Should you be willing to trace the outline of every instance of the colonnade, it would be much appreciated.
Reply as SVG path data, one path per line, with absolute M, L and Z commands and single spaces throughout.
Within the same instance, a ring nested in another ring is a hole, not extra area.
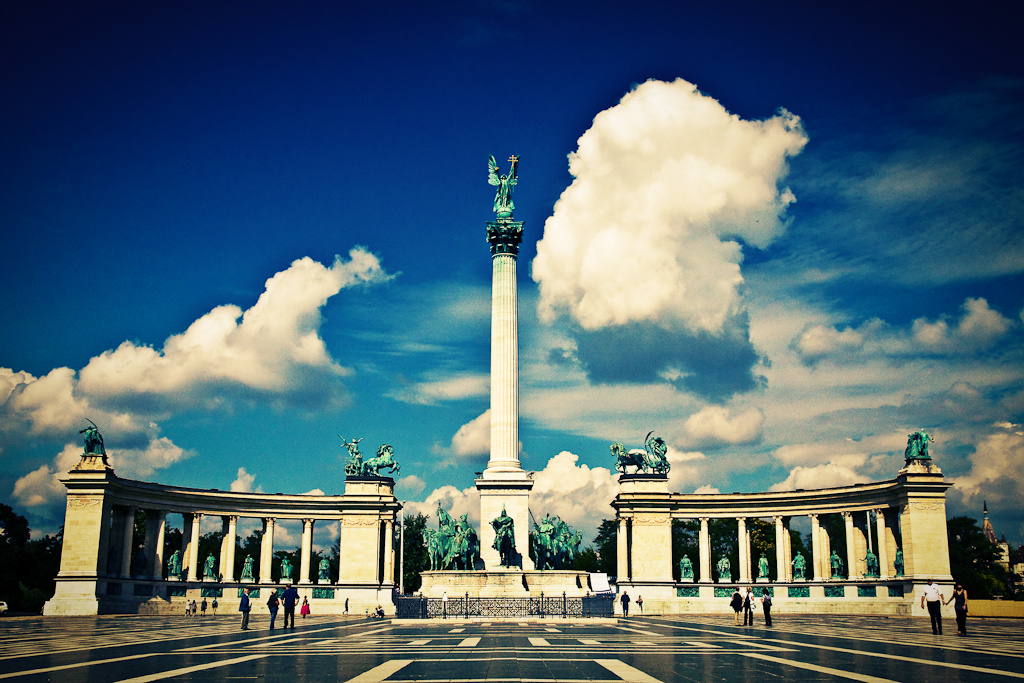
M 294 520 L 303 523 L 298 566 L 288 582 L 316 588 L 310 596 L 322 599 L 335 598 L 335 588 L 343 588 L 345 596 L 375 608 L 378 603 L 390 604 L 395 562 L 393 528 L 401 505 L 393 494 L 394 481 L 383 477 L 347 478 L 344 495 L 329 496 L 240 493 L 167 486 L 118 478 L 109 466 L 85 457 L 62 481 L 68 489 L 64 541 L 55 597 L 43 608 L 46 614 L 90 614 L 129 611 L 152 599 L 186 595 L 182 591 L 211 591 L 227 600 L 235 595 L 221 591 L 224 585 L 271 585 L 276 530 L 281 521 Z M 312 567 L 313 533 L 317 522 L 339 523 L 340 560 L 337 575 L 320 582 L 318 567 Z M 260 519 L 263 530 L 258 558 L 253 557 L 253 579 L 236 575 L 236 542 L 240 518 Z M 204 577 L 204 560 L 199 549 L 203 518 L 219 518 L 222 536 L 212 577 Z M 182 542 L 179 550 L 181 575 L 163 580 L 168 557 L 164 555 L 169 515 L 182 514 Z M 139 510 L 146 512 L 146 529 L 143 538 L 134 538 L 134 520 Z M 140 545 L 136 566 L 132 566 L 133 550 Z
M 666 475 L 621 475 L 618 494 L 612 504 L 617 514 L 618 585 L 633 587 L 647 599 L 714 598 L 721 589 L 699 588 L 703 584 L 738 584 L 769 583 L 769 577 L 760 575 L 751 535 L 755 520 L 769 520 L 775 537 L 775 555 L 764 559 L 775 568 L 775 583 L 791 585 L 784 597 L 889 596 L 913 595 L 914 585 L 927 581 L 946 582 L 951 580 L 945 526 L 945 491 L 949 486 L 933 463 L 908 462 L 894 480 L 845 487 L 779 492 L 716 494 L 670 494 Z M 699 522 L 698 556 L 689 558 L 695 575 L 676 581 L 674 574 L 679 559 L 672 556 L 672 523 L 679 518 Z M 729 534 L 735 533 L 737 566 L 730 566 L 730 574 L 718 582 L 717 563 L 722 558 L 712 555 L 711 521 L 729 520 Z M 795 576 L 791 528 L 795 519 L 803 517 L 809 519 L 809 545 L 803 577 Z M 830 538 L 828 515 L 841 515 L 846 548 L 834 548 L 839 539 Z M 843 561 L 842 573 L 833 578 L 830 557 L 834 549 Z M 877 573 L 865 563 L 870 551 L 878 561 Z M 857 585 L 827 588 L 830 581 Z M 899 552 L 902 571 L 896 566 Z

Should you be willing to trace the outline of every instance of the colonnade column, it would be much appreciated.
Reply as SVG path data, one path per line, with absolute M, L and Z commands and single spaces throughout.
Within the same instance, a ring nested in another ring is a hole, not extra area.
M 199 554 L 200 529 L 202 514 L 198 513 L 193 513 L 191 522 L 190 541 L 190 550 L 188 558 L 188 575 L 190 580 L 197 581 L 201 580 L 202 578 L 198 571 L 199 563 Z
M 390 520 L 386 520 L 384 526 L 384 533 L 385 537 L 384 548 L 384 572 L 383 583 L 394 582 L 394 560 L 393 537 L 393 525 Z
M 700 521 L 699 552 L 700 574 L 699 583 L 713 583 L 711 571 L 711 547 L 709 529 L 709 518 L 701 516 Z
M 311 548 L 312 544 L 312 534 L 315 519 L 303 519 L 303 532 L 301 544 L 300 567 L 299 584 L 309 584 Z
M 618 520 L 617 545 L 617 566 L 618 576 L 622 577 L 629 578 L 628 537 L 628 519 L 621 516 Z
M 853 512 L 841 512 L 844 519 L 846 538 L 846 549 L 847 557 L 846 566 L 847 578 L 849 579 L 854 577 L 856 550 L 854 535 Z
M 130 578 L 133 544 L 134 521 L 136 508 L 128 506 L 124 522 L 124 528 L 122 540 L 122 547 L 120 573 L 121 577 Z
M 261 583 L 270 583 L 272 580 L 272 566 L 273 552 L 274 530 L 276 519 L 268 517 L 263 519 L 263 523 L 264 533 L 262 539 L 260 557 L 260 568 L 259 579 Z
M 229 583 L 234 582 L 234 565 L 237 522 L 238 516 L 222 516 L 222 529 L 223 533 L 220 556 L 220 572 L 221 580 Z
M 750 581 L 750 564 L 749 541 L 746 526 L 746 518 L 737 518 L 738 530 L 738 544 L 739 548 L 738 555 L 739 566 L 738 571 L 738 582 L 743 583 Z
M 877 555 L 879 566 L 879 578 L 882 579 L 888 578 L 889 572 L 888 555 L 886 545 L 886 525 L 884 509 L 880 509 L 875 510 L 877 518 L 877 535 L 878 541 L 877 546 Z
M 776 551 L 777 576 L 776 581 L 781 582 L 785 581 L 787 576 L 786 567 L 786 555 L 784 547 L 784 538 L 783 519 L 780 515 L 773 518 L 775 529 Z
M 794 576 L 793 571 L 792 542 L 792 536 L 790 527 L 791 523 L 791 518 L 783 517 L 783 546 L 785 553 L 785 562 L 786 576 L 788 581 L 792 581 Z
M 821 529 L 819 524 L 818 513 L 809 515 L 811 522 L 812 560 L 812 581 L 822 581 L 821 537 Z
M 166 511 L 158 510 L 146 510 L 146 528 L 145 549 L 147 561 L 147 569 L 152 580 L 161 580 L 163 576 L 163 548 L 165 540 L 166 522 Z

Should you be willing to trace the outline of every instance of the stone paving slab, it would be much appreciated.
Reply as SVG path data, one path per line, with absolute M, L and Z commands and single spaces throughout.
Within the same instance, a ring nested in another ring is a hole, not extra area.
M 0 620 L 0 681 L 116 681 L 120 683 L 233 680 L 425 683 L 485 681 L 553 683 L 557 681 L 632 681 L 638 683 L 795 680 L 815 681 L 995 683 L 1024 679 L 1024 620 L 969 619 L 967 636 L 932 636 L 927 620 L 801 615 L 776 619 L 775 628 L 734 626 L 731 616 L 647 617 L 605 621 L 583 620 L 552 625 L 551 621 L 436 623 L 341 619 L 326 616 L 301 620 L 296 629 L 269 631 L 266 619 L 253 621 L 253 631 L 240 631 L 235 616 L 197 618 L 131 616 L 42 619 L 38 618 Z

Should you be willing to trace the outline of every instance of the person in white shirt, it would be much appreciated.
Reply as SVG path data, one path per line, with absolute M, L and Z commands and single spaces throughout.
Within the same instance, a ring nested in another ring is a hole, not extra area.
M 931 620 L 933 634 L 942 635 L 941 616 L 941 608 L 943 597 L 942 593 L 939 587 L 930 580 L 928 580 L 927 585 L 922 588 L 921 605 L 923 609 L 927 602 L 927 607 Z

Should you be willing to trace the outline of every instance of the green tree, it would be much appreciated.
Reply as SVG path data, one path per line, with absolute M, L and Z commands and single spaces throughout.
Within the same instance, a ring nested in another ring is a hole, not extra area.
M 19 515 L 8 505 L 0 504 L 0 600 L 7 602 L 11 611 L 39 613 L 44 602 L 54 594 L 55 578 L 59 570 L 63 535 L 63 526 L 55 536 L 46 536 L 41 539 L 32 540 L 30 527 L 25 517 Z
M 951 572 L 955 580 L 961 582 L 972 599 L 990 599 L 993 594 L 1013 594 L 1004 581 L 1003 573 L 996 563 L 999 553 L 998 547 L 987 539 L 975 519 L 965 516 L 959 516 L 947 520 L 947 531 Z
M 593 542 L 593 546 L 598 556 L 599 571 L 615 577 L 617 573 L 617 521 L 613 519 L 606 519 L 601 521 L 596 535 Z
M 570 568 L 574 570 L 585 571 L 590 573 L 601 572 L 600 561 L 597 553 L 592 546 L 588 546 L 576 554 L 573 560 Z
M 404 563 L 396 562 L 396 572 L 400 566 L 403 573 L 404 587 L 405 593 L 414 593 L 420 589 L 422 584 L 420 572 L 428 568 L 428 560 L 424 532 L 430 515 L 418 514 L 405 517 L 404 543 L 402 549 L 405 558 Z

